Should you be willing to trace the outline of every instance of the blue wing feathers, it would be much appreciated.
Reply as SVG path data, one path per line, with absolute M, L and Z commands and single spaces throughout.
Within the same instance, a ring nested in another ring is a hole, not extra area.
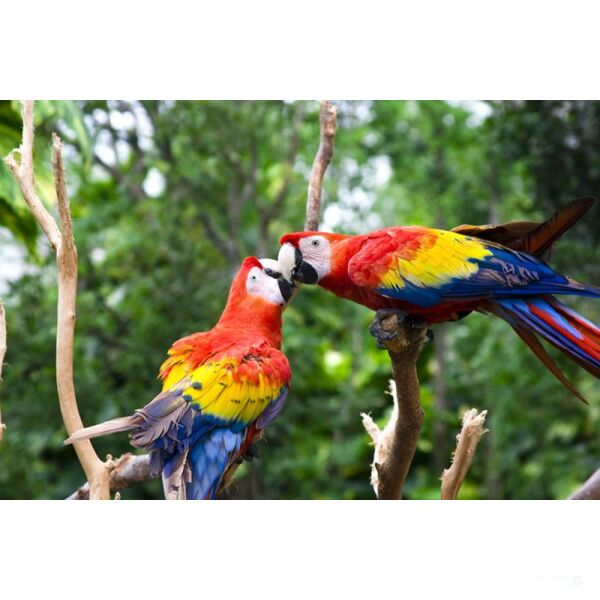
M 430 307 L 444 301 L 453 301 L 512 297 L 535 296 L 547 294 L 580 295 L 585 296 L 600 297 L 600 289 L 590 286 L 586 286 L 569 279 L 558 273 L 539 259 L 521 252 L 513 251 L 492 245 L 488 248 L 492 254 L 482 259 L 467 259 L 472 263 L 477 264 L 478 269 L 468 277 L 458 276 L 448 281 L 428 286 L 403 277 L 403 286 L 376 288 L 378 293 L 423 307 Z

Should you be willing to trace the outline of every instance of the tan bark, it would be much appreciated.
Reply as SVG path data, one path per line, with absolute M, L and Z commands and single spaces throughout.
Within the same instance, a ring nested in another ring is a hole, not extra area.
M 453 500 L 457 498 L 461 486 L 469 469 L 475 454 L 476 449 L 481 437 L 487 431 L 484 426 L 487 410 L 480 413 L 475 409 L 471 409 L 463 414 L 462 427 L 460 432 L 457 436 L 457 444 L 450 468 L 445 470 L 442 475 L 442 489 L 441 498 L 444 500 Z
M 600 469 L 598 469 L 576 492 L 571 495 L 569 499 L 576 500 L 600 500 Z
M 391 360 L 393 380 L 391 390 L 394 404 L 390 420 L 382 431 L 367 414 L 362 414 L 363 424 L 371 437 L 375 446 L 371 475 L 371 483 L 378 499 L 401 499 L 403 487 L 416 450 L 424 415 L 420 402 L 420 392 L 417 374 L 417 362 L 426 339 L 426 330 L 412 327 L 409 323 L 399 322 L 395 314 L 382 321 L 382 327 L 387 331 L 396 333 L 395 337 L 385 342 Z
M 320 219 L 322 184 L 325 172 L 333 156 L 336 126 L 337 107 L 330 101 L 321 101 L 320 106 L 320 123 L 321 123 L 319 147 L 313 163 L 309 182 L 306 212 L 305 231 L 314 231 L 318 230 Z
M 16 178 L 26 203 L 56 252 L 58 276 L 58 298 L 56 368 L 57 389 L 62 417 L 69 435 L 83 426 L 78 409 L 73 379 L 73 352 L 77 282 L 77 258 L 62 160 L 61 142 L 57 135 L 53 135 L 53 168 L 61 228 L 42 204 L 36 192 L 33 165 L 33 144 L 34 138 L 33 115 L 33 101 L 24 101 L 23 106 L 23 136 L 20 150 L 14 150 L 5 158 L 5 162 Z M 109 467 L 98 457 L 89 439 L 74 443 L 75 451 L 89 482 L 92 499 L 109 499 Z M 20 165 L 15 158 L 15 153 L 20 153 Z

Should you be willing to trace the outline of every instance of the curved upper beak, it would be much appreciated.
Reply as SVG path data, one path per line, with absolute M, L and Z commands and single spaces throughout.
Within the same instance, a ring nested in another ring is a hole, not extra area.
M 300 251 L 288 242 L 281 246 L 278 255 L 277 261 L 281 272 L 281 276 L 293 284 L 294 278 L 294 271 L 299 263 L 302 259 L 302 255 Z
M 279 290 L 284 302 L 286 305 L 292 296 L 293 286 L 290 276 L 289 280 L 284 276 L 283 272 L 285 269 L 277 260 L 265 258 L 260 260 L 263 268 L 263 272 L 270 277 L 276 280 Z
M 278 279 L 282 276 L 282 272 L 266 267 L 262 269 L 267 275 L 276 279 Z

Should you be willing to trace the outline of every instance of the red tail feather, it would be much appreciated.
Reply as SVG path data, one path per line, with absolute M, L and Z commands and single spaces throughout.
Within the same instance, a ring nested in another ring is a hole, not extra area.
M 542 346 L 536 336 L 540 336 L 594 376 L 600 379 L 600 328 L 551 296 L 541 296 L 524 299 L 510 298 L 495 301 L 490 307 L 490 311 L 507 321 L 540 360 L 570 391 L 583 400 L 582 396 L 567 379 Z

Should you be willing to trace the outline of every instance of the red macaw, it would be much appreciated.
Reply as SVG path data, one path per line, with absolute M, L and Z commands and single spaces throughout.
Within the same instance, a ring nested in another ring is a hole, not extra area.
M 288 233 L 281 238 L 280 263 L 289 265 L 291 255 L 294 263 L 292 277 L 307 283 L 315 283 L 341 297 L 366 306 L 378 312 L 371 329 L 381 347 L 389 335 L 380 327 L 380 320 L 393 312 L 425 325 L 459 319 L 474 310 L 495 315 L 507 321 L 538 357 L 566 387 L 583 400 L 582 396 L 566 378 L 538 340 L 539 336 L 552 344 L 595 376 L 600 378 L 600 328 L 555 299 L 552 295 L 575 295 L 600 297 L 600 288 L 581 284 L 558 273 L 537 257 L 547 252 L 555 240 L 587 210 L 594 200 L 587 198 L 571 204 L 545 223 L 516 232 L 519 228 L 511 224 L 493 227 L 460 226 L 463 233 L 414 226 L 385 228 L 365 235 L 352 236 L 318 232 Z M 486 235 L 503 237 L 519 251 L 485 239 Z
M 253 256 L 244 260 L 232 284 L 226 306 L 218 322 L 210 331 L 193 334 L 175 342 L 160 369 L 160 377 L 163 381 L 162 392 L 134 414 L 75 432 L 65 443 L 123 431 L 130 431 L 131 444 L 150 452 L 153 475 L 161 474 L 167 499 L 213 499 L 223 484 L 229 480 L 242 458 L 267 425 L 281 412 L 288 392 L 291 376 L 288 360 L 281 351 L 282 312 L 291 295 L 291 284 L 268 274 L 273 272 Z

